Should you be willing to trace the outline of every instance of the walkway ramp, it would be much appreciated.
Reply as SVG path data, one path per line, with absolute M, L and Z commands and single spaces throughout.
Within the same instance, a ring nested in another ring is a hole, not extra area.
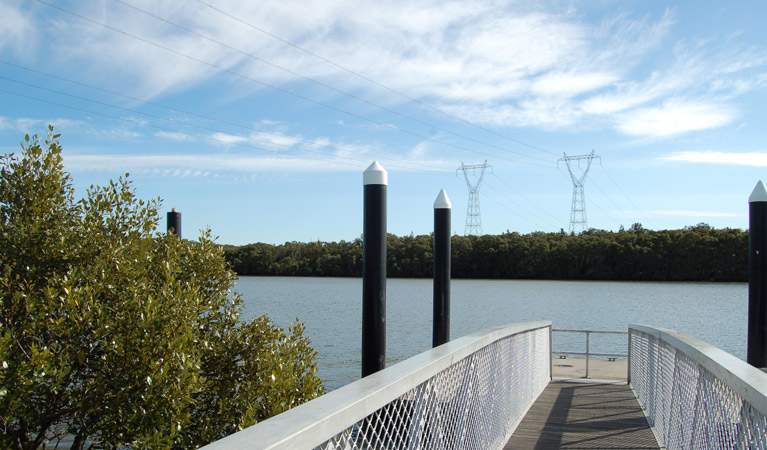
M 660 449 L 636 398 L 629 386 L 624 383 L 590 382 L 561 380 L 551 382 L 533 405 L 504 448 L 505 450 L 520 449 Z
M 314 449 L 323 450 L 414 449 L 432 450 L 569 449 L 660 449 L 655 435 L 666 448 L 697 449 L 767 449 L 767 375 L 735 357 L 705 343 L 673 331 L 641 325 L 629 325 L 629 363 L 603 362 L 620 379 L 630 372 L 631 388 L 623 382 L 613 382 L 556 378 L 551 382 L 552 370 L 580 370 L 577 359 L 551 360 L 551 322 L 543 321 L 492 328 L 455 339 L 206 446 L 205 450 L 275 450 Z M 597 363 L 593 363 L 594 378 L 603 379 Z

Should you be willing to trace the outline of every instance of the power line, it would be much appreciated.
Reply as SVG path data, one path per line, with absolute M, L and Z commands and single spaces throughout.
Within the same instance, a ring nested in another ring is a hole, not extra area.
M 617 208 L 619 212 L 625 216 L 628 216 L 596 183 L 592 180 L 591 184 L 611 203 Z M 602 213 L 616 224 L 620 226 L 621 222 L 614 217 L 609 213 L 604 210 L 598 203 L 593 201 L 593 196 L 590 202 L 599 209 Z
M 478 140 L 478 139 L 455 132 L 373 102 L 354 94 L 335 87 L 323 82 L 303 75 L 299 73 L 275 63 L 266 60 L 257 56 L 234 47 L 216 39 L 152 13 L 130 4 L 123 0 L 113 0 L 140 13 L 160 21 L 240 54 L 304 80 L 348 97 L 365 104 L 414 122 L 463 139 L 482 145 L 521 156 L 541 161 L 548 162 L 548 160 L 531 156 Z
M 313 151 L 308 149 L 301 149 L 307 152 L 330 156 L 341 159 L 346 159 L 355 162 L 359 164 L 351 164 L 333 160 L 324 159 L 303 155 L 299 156 L 290 154 L 286 151 L 274 150 L 247 144 L 243 142 L 233 142 L 220 138 L 187 132 L 139 121 L 139 120 L 126 117 L 121 117 L 70 105 L 68 105 L 15 92 L 0 89 L 0 93 L 8 94 L 52 105 L 109 118 L 135 124 L 142 126 L 146 126 L 164 131 L 176 133 L 184 136 L 198 138 L 217 142 L 232 145 L 267 151 L 280 153 L 299 158 L 304 158 L 317 160 L 325 162 L 331 162 L 356 167 L 360 164 L 365 164 L 365 161 L 357 160 L 350 158 L 333 155 L 317 151 Z
M 197 128 L 215 133 L 225 134 L 230 136 L 252 141 L 260 141 L 250 136 L 245 136 L 229 133 L 219 129 L 191 123 L 161 116 L 96 100 L 29 83 L 1 76 L 0 79 L 61 95 L 136 114 L 188 127 Z M 248 127 L 244 127 L 260 133 L 278 138 L 283 138 L 287 137 L 291 139 L 311 146 L 316 145 L 315 143 L 301 138 L 272 133 Z M 291 145 L 283 144 L 276 142 L 267 142 L 265 145 L 281 147 L 288 149 L 295 148 Z M 302 151 L 317 153 L 327 155 L 327 153 L 317 151 L 303 146 Z M 379 159 L 392 161 L 396 164 L 402 163 L 391 158 L 381 157 Z M 53 104 L 73 109 L 78 109 L 67 105 L 49 102 Z M 340 157 L 365 164 L 365 161 L 350 158 Z M 340 150 L 337 146 L 324 145 L 320 146 Z M 44 100 L 26 96 L 29 98 L 39 101 L 46 101 Z M 177 130 L 162 128 L 167 131 L 172 131 L 177 132 Z M 186 111 L 175 109 L 176 111 L 184 112 Z M 99 114 L 92 111 L 87 111 L 90 113 Z M 422 167 L 430 167 L 425 165 L 419 165 Z M 223 142 L 228 142 L 221 139 L 219 140 Z M 268 151 L 270 149 L 261 148 Z M 8 90 L 3 92 L 10 93 Z
M 537 208 L 541 211 L 547 215 L 556 222 L 558 223 L 560 219 L 551 214 L 550 212 L 542 208 L 538 203 L 534 202 L 528 198 L 523 194 L 501 178 L 497 175 L 491 174 L 495 176 L 493 178 L 497 180 L 503 184 L 509 189 L 514 192 L 514 194 L 518 196 L 526 201 L 531 205 Z M 552 223 L 544 220 L 545 221 L 552 225 Z
M 3 93 L 82 112 L 101 116 L 178 134 L 189 137 L 204 139 L 226 144 L 271 152 L 276 152 L 300 159 L 304 158 L 342 164 L 356 167 L 356 165 L 340 162 L 339 159 L 355 162 L 361 165 L 367 165 L 369 161 L 324 152 L 305 147 L 297 148 L 303 152 L 313 153 L 329 157 L 324 159 L 311 157 L 248 144 L 241 141 L 235 142 L 219 137 L 198 134 L 155 125 L 137 120 L 118 116 L 43 99 L 20 93 L 0 89 Z M 160 116 L 64 92 L 0 76 L 0 79 L 88 102 L 144 116 L 187 127 L 196 128 L 248 141 L 264 142 L 251 136 L 244 136 L 230 133 L 217 129 Z M 453 172 L 444 170 L 435 170 L 429 165 L 401 161 L 391 158 L 378 156 L 377 160 L 388 161 L 387 165 L 392 170 L 430 175 L 448 176 Z M 268 134 L 278 137 L 287 137 L 296 141 L 312 146 L 317 144 L 303 139 L 259 131 L 264 134 Z M 290 149 L 296 148 L 291 145 L 268 141 L 262 145 Z M 340 150 L 337 146 L 321 145 L 325 147 Z
M 464 151 L 476 153 L 518 163 L 532 165 L 541 165 L 533 163 L 521 161 L 494 155 L 442 141 L 404 129 L 386 124 L 343 109 L 287 90 L 256 79 L 213 63 L 208 62 L 198 58 L 163 45 L 90 18 L 42 0 L 37 0 L 38 2 L 96 25 L 100 26 L 161 49 L 207 66 L 274 90 L 300 99 L 350 116 L 382 127 L 392 129 L 398 132 Z
M 603 165 L 602 167 L 608 177 L 613 183 L 621 193 L 641 216 L 645 219 L 645 223 L 649 225 L 651 221 L 649 220 L 642 210 L 637 207 L 629 196 L 626 194 L 618 183 L 611 175 Z
M 299 137 L 273 133 L 257 128 L 196 113 L 140 98 L 105 89 L 26 67 L 0 60 L 0 62 L 26 71 L 49 77 L 91 89 L 172 111 L 256 132 L 279 139 L 287 137 L 292 140 L 309 145 L 316 145 L 316 143 Z M 1 79 L 58 94 L 146 116 L 186 126 L 199 128 L 218 133 L 228 134 L 237 137 L 252 140 L 252 138 L 225 132 L 219 129 L 202 126 L 179 120 L 167 118 L 120 106 L 64 92 L 22 81 L 0 76 Z M 401 169 L 399 170 L 429 174 L 451 175 L 452 171 L 444 170 L 440 171 L 432 169 L 431 165 L 406 162 L 410 165 L 420 169 Z M 375 156 L 380 160 L 393 162 L 401 167 L 402 161 L 384 156 Z M 291 146 L 269 141 L 269 145 L 291 148 Z M 329 145 L 322 146 L 342 150 L 337 146 Z M 36 99 L 40 102 L 45 100 Z
M 372 84 L 402 97 L 415 103 L 473 127 L 524 146 L 553 155 L 557 155 L 557 153 L 526 143 L 481 126 L 472 122 L 443 110 L 381 83 L 355 71 L 347 68 L 331 60 L 272 33 L 262 28 L 248 22 L 208 3 L 202 0 L 197 0 L 197 2 L 227 17 L 270 37 L 309 55 Z
M 502 197 L 508 202 L 514 205 L 518 209 L 513 209 L 506 204 L 496 200 L 496 202 L 513 213 L 517 214 L 521 211 L 531 216 L 539 221 L 539 223 L 534 224 L 542 229 L 541 223 L 545 223 L 549 228 L 557 229 L 559 226 L 549 221 L 533 212 L 514 200 L 505 193 L 492 185 L 488 183 L 487 186 L 492 190 Z
M 307 159 L 355 167 L 359 167 L 369 163 L 369 160 L 361 160 L 327 153 L 301 147 L 301 151 L 326 156 L 327 158 L 314 157 L 307 155 L 297 155 L 284 150 L 270 149 L 240 141 L 235 142 L 219 137 L 188 132 L 144 122 L 131 118 L 118 116 L 43 99 L 20 93 L 0 89 L 0 93 L 7 94 L 65 108 L 134 124 L 141 126 L 145 126 L 167 132 L 176 133 L 183 136 L 217 142 L 224 144 L 270 152 L 278 153 L 299 159 Z M 416 170 L 400 165 L 399 170 L 403 172 L 410 172 L 422 174 L 446 176 L 448 172 Z M 247 137 L 229 134 L 230 136 L 242 138 L 246 140 L 254 140 Z M 287 148 L 288 146 L 274 143 L 269 144 Z M 397 162 L 390 166 L 393 169 L 397 169 Z M 346 160 L 354 163 L 345 162 L 340 160 Z M 164 119 L 172 122 L 172 119 Z
M 217 122 L 228 125 L 269 134 L 272 134 L 254 127 L 241 124 L 208 116 L 156 102 L 146 99 L 129 95 L 115 91 L 102 88 L 78 81 L 66 78 L 53 74 L 41 71 L 6 61 L 0 59 L 0 63 L 5 64 L 23 70 L 87 88 L 141 103 L 158 107 L 181 113 L 203 119 Z
M 629 217 L 629 214 L 628 214 L 608 195 L 606 191 L 601 188 L 600 188 L 599 184 L 592 180 L 592 184 L 621 214 L 626 217 Z M 611 219 L 615 220 L 615 219 L 611 217 Z M 620 224 L 617 220 L 616 222 Z

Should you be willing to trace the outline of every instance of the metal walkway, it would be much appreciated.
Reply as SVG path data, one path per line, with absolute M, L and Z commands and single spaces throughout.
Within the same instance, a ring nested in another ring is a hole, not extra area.
M 434 450 L 453 448 L 464 450 L 509 449 L 645 449 L 676 448 L 767 449 L 767 375 L 743 361 L 701 341 L 670 330 L 642 325 L 629 325 L 629 339 L 631 389 L 623 382 L 598 382 L 568 378 L 551 380 L 552 370 L 581 371 L 575 359 L 551 360 L 551 322 L 544 321 L 495 327 L 458 338 L 361 379 L 206 446 L 206 450 L 258 449 L 267 450 L 313 449 L 336 450 L 392 448 Z M 603 368 L 623 378 L 627 365 L 606 361 Z M 604 379 L 598 364 L 591 364 L 595 378 Z M 509 437 L 509 427 L 517 423 L 516 433 Z M 644 412 L 656 428 L 650 430 Z
M 625 384 L 561 381 L 552 381 L 533 405 L 503 449 L 518 449 L 660 449 L 652 432 L 631 388 Z

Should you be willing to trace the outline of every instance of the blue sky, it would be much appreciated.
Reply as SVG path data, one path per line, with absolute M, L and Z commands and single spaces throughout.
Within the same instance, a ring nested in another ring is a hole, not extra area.
M 765 2 L 531 1 L 267 0 L 255 2 L 220 0 L 89 0 L 67 1 L 0 0 L 0 152 L 16 152 L 25 133 L 44 134 L 49 122 L 61 133 L 66 165 L 79 192 L 128 172 L 141 198 L 163 198 L 163 214 L 175 206 L 183 215 L 184 237 L 195 238 L 201 228 L 210 227 L 221 243 L 352 240 L 362 234 L 362 172 L 375 159 L 389 171 L 388 231 L 400 235 L 430 233 L 433 225 L 432 203 L 443 187 L 453 203 L 453 232 L 463 235 L 468 197 L 467 181 L 456 170 L 462 164 L 491 164 L 479 188 L 484 233 L 568 230 L 573 186 L 562 155 L 598 154 L 585 181 L 588 227 L 612 230 L 638 222 L 651 229 L 673 229 L 704 222 L 716 227 L 747 228 L 748 197 L 767 167 L 767 35 Z

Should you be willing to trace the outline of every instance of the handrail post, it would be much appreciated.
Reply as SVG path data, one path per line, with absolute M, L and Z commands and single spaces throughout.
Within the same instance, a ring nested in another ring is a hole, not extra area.
M 385 337 L 386 325 L 386 252 L 387 248 L 386 219 L 386 199 L 388 180 L 388 174 L 378 162 L 374 162 L 363 172 L 364 199 L 363 240 L 363 293 L 362 316 L 362 346 L 361 369 L 363 378 L 385 368 L 386 341 Z
M 627 384 L 631 385 L 631 361 L 632 353 L 631 349 L 632 335 L 632 330 L 629 326 L 627 337 L 628 338 L 627 349 Z
M 442 189 L 434 203 L 434 225 L 433 248 L 434 269 L 433 280 L 433 348 L 446 343 L 450 340 L 450 292 L 451 270 L 451 203 L 444 189 Z
M 590 347 L 590 331 L 586 330 L 588 331 L 585 331 L 586 337 L 586 371 L 585 376 L 586 378 L 590 378 L 589 373 L 589 369 Z
M 553 325 L 549 325 L 548 327 L 549 333 L 549 376 L 550 380 L 553 379 Z

